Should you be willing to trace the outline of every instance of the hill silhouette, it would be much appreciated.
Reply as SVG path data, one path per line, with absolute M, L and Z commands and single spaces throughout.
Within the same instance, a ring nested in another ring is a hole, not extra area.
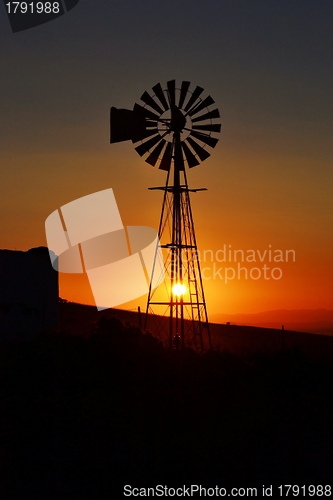
M 333 358 L 333 337 L 324 336 L 289 330 L 285 329 L 283 333 L 281 329 L 257 327 L 235 324 L 222 324 L 210 323 L 210 330 L 214 350 L 227 350 L 236 354 L 253 353 L 268 350 L 277 352 L 284 348 L 298 348 L 308 356 Z M 138 312 L 118 309 L 108 309 L 98 312 L 95 307 L 60 300 L 59 311 L 60 330 L 67 334 L 78 335 L 88 335 L 91 323 L 102 317 L 109 318 L 116 317 L 125 322 L 129 322 L 138 326 L 144 325 L 144 313 L 139 317 Z M 164 331 L 151 329 L 151 333 L 161 341 L 166 348 L 169 344 L 168 331 L 168 319 L 165 318 L 166 327 Z M 148 322 L 149 327 L 153 326 L 155 322 Z
M 258 313 L 238 314 L 227 314 L 223 313 L 211 315 L 211 320 L 221 323 L 229 322 L 234 324 L 256 326 L 266 328 L 281 328 L 282 323 L 286 329 L 299 331 L 327 335 L 333 335 L 333 311 L 324 309 L 309 310 L 305 309 L 299 310 L 284 310 L 275 310 Z

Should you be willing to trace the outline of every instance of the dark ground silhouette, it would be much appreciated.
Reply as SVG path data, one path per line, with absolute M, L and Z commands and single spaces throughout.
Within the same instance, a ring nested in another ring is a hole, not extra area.
M 1 499 L 84 499 L 123 498 L 123 485 L 143 486 L 192 484 L 251 487 L 266 484 L 330 484 L 333 458 L 332 395 L 333 370 L 329 361 L 308 358 L 297 349 L 287 349 L 280 352 L 265 352 L 240 356 L 226 351 L 201 354 L 188 350 L 183 353 L 164 349 L 159 340 L 116 318 L 102 317 L 87 337 L 59 334 L 44 335 L 26 343 L 17 341 L 1 345 L 1 426 Z

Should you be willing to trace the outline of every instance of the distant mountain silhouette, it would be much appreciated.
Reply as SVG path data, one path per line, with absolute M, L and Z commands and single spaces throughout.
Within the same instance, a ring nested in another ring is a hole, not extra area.
M 266 350 L 277 352 L 285 348 L 298 348 L 304 353 L 312 357 L 328 357 L 333 360 L 333 336 L 311 334 L 293 330 L 285 325 L 285 331 L 281 333 L 281 323 L 276 329 L 269 327 L 245 326 L 230 320 L 233 316 L 228 316 L 230 325 L 213 323 L 215 319 L 213 314 L 211 319 L 210 330 L 214 350 L 221 351 L 226 350 L 236 354 L 255 352 Z M 138 312 L 116 309 L 108 309 L 98 312 L 94 306 L 85 305 L 68 302 L 60 298 L 59 309 L 59 321 L 60 331 L 66 334 L 82 337 L 88 336 L 92 324 L 102 318 L 117 318 L 122 321 L 140 327 L 140 319 Z M 168 328 L 158 331 L 151 330 L 151 333 L 159 339 L 166 348 L 168 344 Z M 144 323 L 144 313 L 141 313 L 141 322 Z
M 280 310 L 274 310 L 258 313 L 232 314 L 222 313 L 210 315 L 210 321 L 220 323 L 230 322 L 232 324 L 255 326 L 269 328 L 280 328 L 283 324 L 285 329 L 320 334 L 333 335 L 333 310 L 320 309 L 312 310 L 305 309 L 297 310 L 290 310 L 282 309 Z

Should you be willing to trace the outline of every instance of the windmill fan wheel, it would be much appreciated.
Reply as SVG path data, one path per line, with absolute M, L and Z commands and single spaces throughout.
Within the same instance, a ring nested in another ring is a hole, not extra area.
M 167 171 L 171 168 L 172 160 L 176 169 L 184 170 L 186 163 L 190 169 L 198 165 L 211 155 L 206 148 L 214 148 L 219 140 L 213 135 L 221 131 L 221 125 L 214 121 L 220 117 L 218 109 L 209 109 L 215 102 L 211 96 L 200 98 L 205 89 L 198 86 L 191 92 L 189 81 L 182 81 L 180 88 L 176 88 L 176 80 L 167 81 L 167 86 L 164 90 L 160 83 L 154 86 L 152 95 L 145 91 L 141 97 L 142 104 L 135 104 L 133 111 L 139 125 L 131 137 L 134 144 L 141 142 L 135 148 L 141 157 L 145 157 L 145 161 L 151 165 Z

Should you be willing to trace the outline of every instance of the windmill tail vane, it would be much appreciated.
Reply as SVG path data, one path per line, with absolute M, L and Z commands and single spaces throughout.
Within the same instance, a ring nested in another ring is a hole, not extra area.
M 190 346 L 201 350 L 205 348 L 203 334 L 206 328 L 209 348 L 211 343 L 206 304 L 201 273 L 192 212 L 190 201 L 190 193 L 206 189 L 189 189 L 186 172 L 186 166 L 191 169 L 210 157 L 209 148 L 214 148 L 218 141 L 216 134 L 220 132 L 222 126 L 215 120 L 221 117 L 217 108 L 209 109 L 215 103 L 211 96 L 202 98 L 204 88 L 197 86 L 190 91 L 190 82 L 184 80 L 178 89 L 175 80 L 169 80 L 163 90 L 160 83 L 154 85 L 152 93 L 144 92 L 141 97 L 141 104 L 136 103 L 132 110 L 111 107 L 110 120 L 110 143 L 132 140 L 138 154 L 149 164 L 167 172 L 166 183 L 163 187 L 150 188 L 164 191 L 159 227 L 159 239 L 164 253 L 165 281 L 165 289 L 163 294 L 162 285 L 156 289 L 149 288 L 145 324 L 154 317 L 158 324 L 155 329 L 167 332 L 171 348 Z

